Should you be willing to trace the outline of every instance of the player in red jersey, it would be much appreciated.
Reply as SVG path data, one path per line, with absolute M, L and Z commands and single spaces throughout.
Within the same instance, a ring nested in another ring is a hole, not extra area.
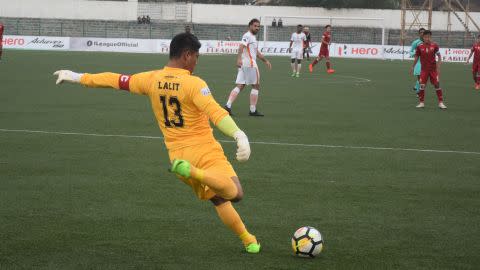
M 313 63 L 309 65 L 309 71 L 313 73 L 313 67 L 320 61 L 325 57 L 326 61 L 327 73 L 331 74 L 335 72 L 331 67 L 331 65 L 329 55 L 329 47 L 331 40 L 331 25 L 326 25 L 325 27 L 325 31 L 323 34 L 321 42 L 320 52 L 318 56 L 314 61 Z
M 470 59 L 471 59 L 472 55 L 474 55 L 474 58 L 472 67 L 473 79 L 475 83 L 475 88 L 476 90 L 480 90 L 480 35 L 478 35 L 477 38 L 476 42 L 473 46 L 471 50 L 471 52 L 467 60 L 466 64 L 468 64 Z
M 441 87 L 440 89 L 439 76 L 439 69 L 441 62 L 441 55 L 439 50 L 439 46 L 434 42 L 431 41 L 432 32 L 429 30 L 425 30 L 423 38 L 423 43 L 417 47 L 414 62 L 412 67 L 410 71 L 412 75 L 415 66 L 420 59 L 421 63 L 420 85 L 419 98 L 419 104 L 415 107 L 420 108 L 424 108 L 425 88 L 429 78 L 430 82 L 434 85 L 438 99 L 438 105 L 440 109 L 445 109 L 447 108 L 443 102 L 443 95 Z M 436 61 L 438 56 L 438 62 Z
M 1 60 L 3 48 L 3 36 L 4 28 L 3 24 L 0 23 L 0 60 Z

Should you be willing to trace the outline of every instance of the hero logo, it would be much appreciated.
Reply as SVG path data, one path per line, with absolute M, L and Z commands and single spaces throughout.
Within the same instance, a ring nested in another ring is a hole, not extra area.
M 468 56 L 470 54 L 471 50 L 467 49 L 446 49 L 445 54 L 446 55 L 463 55 Z
M 340 46 L 338 49 L 339 56 L 340 55 L 352 55 L 371 56 L 375 56 L 379 54 L 379 49 L 375 48 L 355 47 L 350 47 L 350 48 L 346 45 L 342 46 L 344 47 Z
M 25 44 L 25 40 L 22 38 L 11 38 L 7 37 L 0 41 L 2 45 L 13 46 L 21 46 Z

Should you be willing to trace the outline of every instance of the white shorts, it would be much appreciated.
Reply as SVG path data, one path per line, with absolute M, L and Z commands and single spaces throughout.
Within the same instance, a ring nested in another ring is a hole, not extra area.
M 260 76 L 259 72 L 257 67 L 241 67 L 243 68 L 238 68 L 238 72 L 236 82 L 236 84 L 248 85 L 252 85 L 259 84 Z
M 299 60 L 303 59 L 303 49 L 292 49 L 291 55 L 291 59 L 299 59 Z

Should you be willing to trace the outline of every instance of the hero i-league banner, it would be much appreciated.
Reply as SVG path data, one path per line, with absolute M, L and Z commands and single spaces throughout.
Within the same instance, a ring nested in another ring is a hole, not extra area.
M 170 40 L 164 39 L 131 39 L 105 38 L 63 37 L 29 36 L 17 36 L 5 35 L 2 42 L 5 49 L 55 50 L 89 51 L 112 52 L 143 53 L 153 53 L 168 54 L 169 50 Z M 347 58 L 372 59 L 403 60 L 411 60 L 410 54 L 408 46 L 404 46 L 384 45 L 386 46 L 367 44 L 349 44 L 331 43 L 330 48 L 330 57 Z M 200 54 L 221 54 L 232 55 L 238 53 L 239 41 L 205 40 L 201 40 L 202 46 L 200 50 Z M 290 56 L 288 50 L 289 42 L 265 42 L 259 41 L 259 51 L 263 54 L 269 56 Z M 470 52 L 470 49 L 445 48 L 441 48 L 442 59 L 446 62 L 465 62 Z M 319 55 L 320 43 L 313 43 L 311 50 L 311 56 Z

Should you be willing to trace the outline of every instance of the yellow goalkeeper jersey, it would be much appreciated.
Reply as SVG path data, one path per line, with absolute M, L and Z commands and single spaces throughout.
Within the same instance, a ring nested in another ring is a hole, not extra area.
M 189 71 L 184 69 L 166 67 L 162 70 L 145 72 L 132 75 L 125 75 L 113 73 L 85 74 L 81 77 L 81 84 L 90 87 L 109 87 L 129 91 L 136 94 L 145 95 L 149 97 L 151 105 L 159 126 L 164 136 L 165 144 L 169 150 L 177 149 L 190 146 L 215 142 L 209 120 L 216 124 L 228 114 L 214 99 L 205 81 L 198 77 L 191 75 Z

